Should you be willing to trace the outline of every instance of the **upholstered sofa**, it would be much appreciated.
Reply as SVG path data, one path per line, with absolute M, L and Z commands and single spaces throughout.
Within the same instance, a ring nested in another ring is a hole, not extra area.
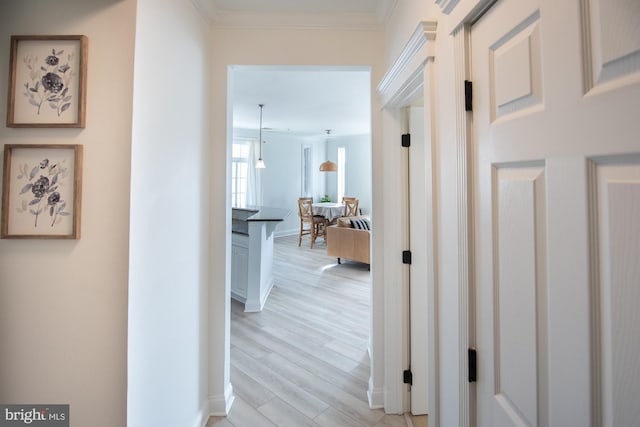
M 370 264 L 370 229 L 370 223 L 368 218 L 359 216 L 357 217 L 346 217 L 338 218 L 336 225 L 329 226 L 326 231 L 327 255 L 338 258 L 340 264 L 342 259 L 355 261 Z

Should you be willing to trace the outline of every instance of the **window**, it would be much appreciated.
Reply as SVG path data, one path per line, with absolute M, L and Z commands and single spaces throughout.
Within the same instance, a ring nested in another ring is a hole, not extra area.
M 301 197 L 312 197 L 311 182 L 311 146 L 302 146 L 302 170 Z
M 234 142 L 232 148 L 232 181 L 231 198 L 232 206 L 245 206 L 247 201 L 247 182 L 248 174 L 249 152 L 250 147 L 248 142 Z
M 340 146 L 337 150 L 337 155 L 338 159 L 337 166 L 337 201 L 341 202 L 345 194 L 346 180 L 346 147 Z

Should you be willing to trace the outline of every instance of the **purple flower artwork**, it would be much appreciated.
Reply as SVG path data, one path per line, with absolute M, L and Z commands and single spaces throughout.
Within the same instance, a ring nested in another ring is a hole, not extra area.
M 64 183 L 69 173 L 65 160 L 58 162 L 46 158 L 34 165 L 23 164 L 19 166 L 16 178 L 25 182 L 22 186 L 20 192 L 21 204 L 15 208 L 18 214 L 34 216 L 33 225 L 35 229 L 42 225 L 41 214 L 48 215 L 46 226 L 54 227 L 61 222 L 63 218 L 72 215 L 67 210 L 67 204 L 63 197 Z
M 29 54 L 23 57 L 24 64 L 28 71 L 27 80 L 24 84 L 23 94 L 27 99 L 30 105 L 36 109 L 36 113 L 40 115 L 43 106 L 56 111 L 58 118 L 71 107 L 72 96 L 68 91 L 75 74 L 70 64 L 74 63 L 74 53 L 65 54 L 65 49 L 57 50 L 53 48 L 50 55 L 41 60 L 36 56 Z

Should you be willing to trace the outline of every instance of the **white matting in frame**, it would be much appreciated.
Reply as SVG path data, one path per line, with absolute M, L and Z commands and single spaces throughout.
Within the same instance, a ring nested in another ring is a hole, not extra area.
M 7 117 L 7 127 L 72 127 L 85 128 L 87 48 L 87 37 L 80 35 L 70 35 L 66 36 L 11 36 L 10 71 Z
M 0 224 L 1 238 L 80 239 L 80 229 L 82 172 L 82 145 L 20 145 L 6 144 L 4 150 L 4 161 L 2 199 L 2 214 Z

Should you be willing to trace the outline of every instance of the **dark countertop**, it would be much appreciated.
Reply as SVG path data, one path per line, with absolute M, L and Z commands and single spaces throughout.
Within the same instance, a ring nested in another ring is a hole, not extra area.
M 288 209 L 276 208 L 261 206 L 248 206 L 240 208 L 233 208 L 234 211 L 240 211 L 249 215 L 244 218 L 239 217 L 245 215 L 239 215 L 235 218 L 249 222 L 262 221 L 268 222 L 269 221 L 283 221 L 292 211 Z

